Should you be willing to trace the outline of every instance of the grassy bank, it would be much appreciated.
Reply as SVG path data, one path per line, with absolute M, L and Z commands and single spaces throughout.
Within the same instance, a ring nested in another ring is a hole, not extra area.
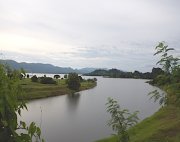
M 157 112 L 153 115 L 151 117 L 147 118 L 135 126 L 128 130 L 130 137 L 130 142 L 180 142 L 180 107 L 177 106 L 177 103 L 175 106 L 175 100 L 177 100 L 176 96 L 180 96 L 180 84 L 178 83 L 170 85 L 164 87 L 165 91 L 169 94 L 167 96 L 169 100 L 169 105 L 166 106 L 162 108 Z M 116 138 L 112 136 L 108 138 L 97 141 L 99 142 L 116 142 Z
M 73 92 L 67 87 L 67 83 L 66 85 L 65 80 L 56 80 L 57 82 L 57 84 L 44 84 L 33 82 L 32 83 L 30 79 L 24 79 L 20 81 L 20 83 L 25 93 L 25 96 L 24 94 L 23 99 L 29 100 L 34 99 L 44 98 L 49 97 L 63 95 L 67 94 L 71 94 Z M 92 88 L 96 86 L 96 82 L 92 82 L 84 81 L 82 83 L 81 81 L 81 86 L 79 91 L 80 91 Z

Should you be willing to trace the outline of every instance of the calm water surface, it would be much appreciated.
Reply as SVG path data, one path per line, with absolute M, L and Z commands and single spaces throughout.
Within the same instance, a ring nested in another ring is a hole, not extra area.
M 29 123 L 30 122 L 34 121 L 41 126 L 43 136 L 47 142 L 92 142 L 99 139 L 110 136 L 112 134 L 112 130 L 107 126 L 107 122 L 110 117 L 106 110 L 105 102 L 107 102 L 107 98 L 111 97 L 117 100 L 122 108 L 128 109 L 132 112 L 137 110 L 140 111 L 139 116 L 141 120 L 149 116 L 159 109 L 159 105 L 154 103 L 147 95 L 151 90 L 158 89 L 144 82 L 148 80 L 132 79 L 116 79 L 97 77 L 98 81 L 96 87 L 92 89 L 80 92 L 75 95 L 66 95 L 31 101 L 27 104 L 29 112 L 23 111 L 21 120 L 22 119 Z

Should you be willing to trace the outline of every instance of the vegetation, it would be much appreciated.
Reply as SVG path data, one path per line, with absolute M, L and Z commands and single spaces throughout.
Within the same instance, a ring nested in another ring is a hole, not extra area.
M 130 139 L 131 137 L 130 142 L 179 142 L 180 140 L 180 109 L 174 106 L 170 105 L 171 106 L 164 107 L 162 108 L 152 116 L 148 118 L 147 118 L 133 127 L 128 130 L 129 135 Z M 117 138 L 113 136 L 102 140 L 97 141 L 99 142 L 116 142 Z
M 128 128 L 136 124 L 138 119 L 137 114 L 137 112 L 135 112 L 132 114 L 130 114 L 128 110 L 124 109 L 122 110 L 117 102 L 118 101 L 113 100 L 112 98 L 108 98 L 108 103 L 106 104 L 107 106 L 107 113 L 108 111 L 111 115 L 111 118 L 108 124 L 108 125 L 113 127 L 111 128 L 116 132 L 115 136 L 116 134 L 117 140 L 119 142 L 129 142 L 129 135 L 127 131 Z
M 67 79 L 67 74 L 66 75 L 65 73 L 64 78 Z
M 55 80 L 56 79 L 59 79 L 60 77 L 60 75 L 54 75 Z
M 161 59 L 156 63 L 160 65 L 161 65 L 164 72 L 153 79 L 150 83 L 154 85 L 158 86 L 164 89 L 169 88 L 174 89 L 174 93 L 173 96 L 171 95 L 161 94 L 156 90 L 150 93 L 151 94 L 152 94 L 156 102 L 159 98 L 162 105 L 163 103 L 166 105 L 173 103 L 173 105 L 179 105 L 179 100 L 180 96 L 179 92 L 176 92 L 176 90 L 180 90 L 180 69 L 179 58 L 173 57 L 173 55 L 169 55 L 169 51 L 174 50 L 173 48 L 168 48 L 168 47 L 164 42 L 160 42 L 156 48 L 157 52 L 153 55 L 161 55 Z M 173 101 L 172 100 L 172 96 L 173 97 Z
M 80 79 L 77 73 L 71 73 L 68 75 L 67 84 L 69 89 L 73 90 L 78 91 L 81 85 L 80 83 Z
M 23 96 L 23 92 L 20 85 L 19 85 L 18 81 L 20 81 L 20 76 L 22 72 L 20 71 L 10 71 L 9 69 L 2 65 L 0 65 L 0 141 L 3 142 L 32 142 L 34 138 L 37 141 L 44 141 L 41 137 L 41 132 L 40 128 L 36 126 L 34 122 L 32 122 L 28 127 L 25 122 L 22 121 L 18 122 L 17 117 L 17 115 L 21 115 L 21 110 L 23 109 L 27 109 L 26 105 L 24 101 L 18 101 L 18 96 Z
M 38 77 L 35 75 L 31 77 L 31 81 L 34 82 L 38 82 Z
M 39 77 L 38 79 L 40 83 L 45 84 L 55 84 L 58 83 L 54 80 L 52 79 L 54 78 L 48 77 L 44 76 L 46 77 Z
M 159 101 L 159 103 L 163 105 L 163 107 L 151 117 L 147 118 L 140 123 L 131 128 L 126 132 L 128 132 L 130 137 L 131 137 L 130 142 L 179 142 L 180 140 L 180 85 L 180 71 L 179 58 L 176 58 L 169 54 L 170 51 L 175 50 L 173 49 L 168 47 L 164 42 L 160 42 L 156 48 L 157 52 L 156 51 L 155 55 L 161 55 L 160 60 L 156 63 L 162 66 L 162 70 L 159 70 L 159 73 L 155 75 L 153 79 L 150 83 L 159 87 L 165 91 L 167 93 L 161 94 L 156 90 L 154 90 L 151 94 L 151 98 L 155 99 L 155 101 Z M 112 137 L 98 141 L 99 142 L 116 142 L 116 137 L 112 136 Z
M 21 85 L 25 93 L 23 97 L 19 96 L 19 99 L 24 99 L 28 100 L 32 99 L 36 99 L 49 97 L 63 95 L 67 94 L 71 94 L 72 92 L 72 90 L 68 88 L 66 81 L 66 79 L 59 79 L 57 82 L 57 84 L 43 84 L 39 82 L 32 82 L 31 79 L 25 78 L 27 79 L 20 80 L 19 84 Z M 80 86 L 79 91 L 88 89 L 92 88 L 96 86 L 96 82 L 88 82 L 87 80 L 83 80 L 85 81 L 81 82 L 81 88 Z
M 101 76 L 113 78 L 135 78 L 148 79 L 152 79 L 152 78 L 157 76 L 163 72 L 162 69 L 158 68 L 154 68 L 153 67 L 152 72 L 150 72 L 142 73 L 138 71 L 130 72 L 125 72 L 117 69 L 103 70 L 102 69 L 96 70 L 90 73 L 89 73 L 85 75 L 92 76 Z

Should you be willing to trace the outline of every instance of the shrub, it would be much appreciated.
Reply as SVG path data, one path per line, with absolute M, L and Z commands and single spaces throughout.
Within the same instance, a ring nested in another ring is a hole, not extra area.
M 68 86 L 69 89 L 74 90 L 79 90 L 81 84 L 80 83 L 79 77 L 77 73 L 70 73 L 68 76 L 67 82 Z
M 83 80 L 82 76 L 78 76 L 80 81 L 82 82 Z
M 169 75 L 158 75 L 155 80 L 156 80 L 158 86 L 159 84 L 160 86 L 163 85 L 168 84 L 172 81 L 171 80 Z
M 52 80 L 54 79 L 50 77 L 39 77 L 39 82 L 43 84 L 56 84 L 56 81 Z
M 66 73 L 64 76 L 65 79 L 68 77 Z
M 93 78 L 93 79 L 96 83 L 97 79 L 97 78 Z
M 98 80 L 95 78 L 91 79 L 87 79 L 88 82 L 96 82 Z
M 22 100 L 18 100 L 18 97 L 23 95 L 24 94 L 20 84 L 19 83 L 19 76 L 21 72 L 16 70 L 12 71 L 11 73 L 12 77 L 11 78 L 9 77 L 6 69 L 5 66 L 4 66 L 0 64 L 0 142 L 32 142 L 35 138 L 37 142 L 38 141 L 44 142 L 44 141 L 41 137 L 41 132 L 40 128 L 36 126 L 34 122 L 32 122 L 29 126 L 24 122 L 16 118 L 22 118 L 17 116 L 21 116 L 21 112 L 23 109 L 27 109 L 27 107 L 24 101 Z
M 60 75 L 54 75 L 55 80 L 56 79 L 59 79 L 60 77 Z
M 38 82 L 38 79 L 36 75 L 35 75 L 31 77 L 31 81 L 34 82 Z

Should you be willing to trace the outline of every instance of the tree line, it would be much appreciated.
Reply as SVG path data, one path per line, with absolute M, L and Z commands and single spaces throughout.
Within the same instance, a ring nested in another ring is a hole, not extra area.
M 99 69 L 87 74 L 84 75 L 91 76 L 101 76 L 113 78 L 129 78 L 144 79 L 152 79 L 161 74 L 164 72 L 161 68 L 153 68 L 151 72 L 147 72 L 143 73 L 138 71 L 130 72 L 126 72 L 116 69 L 104 70 L 106 69 Z

